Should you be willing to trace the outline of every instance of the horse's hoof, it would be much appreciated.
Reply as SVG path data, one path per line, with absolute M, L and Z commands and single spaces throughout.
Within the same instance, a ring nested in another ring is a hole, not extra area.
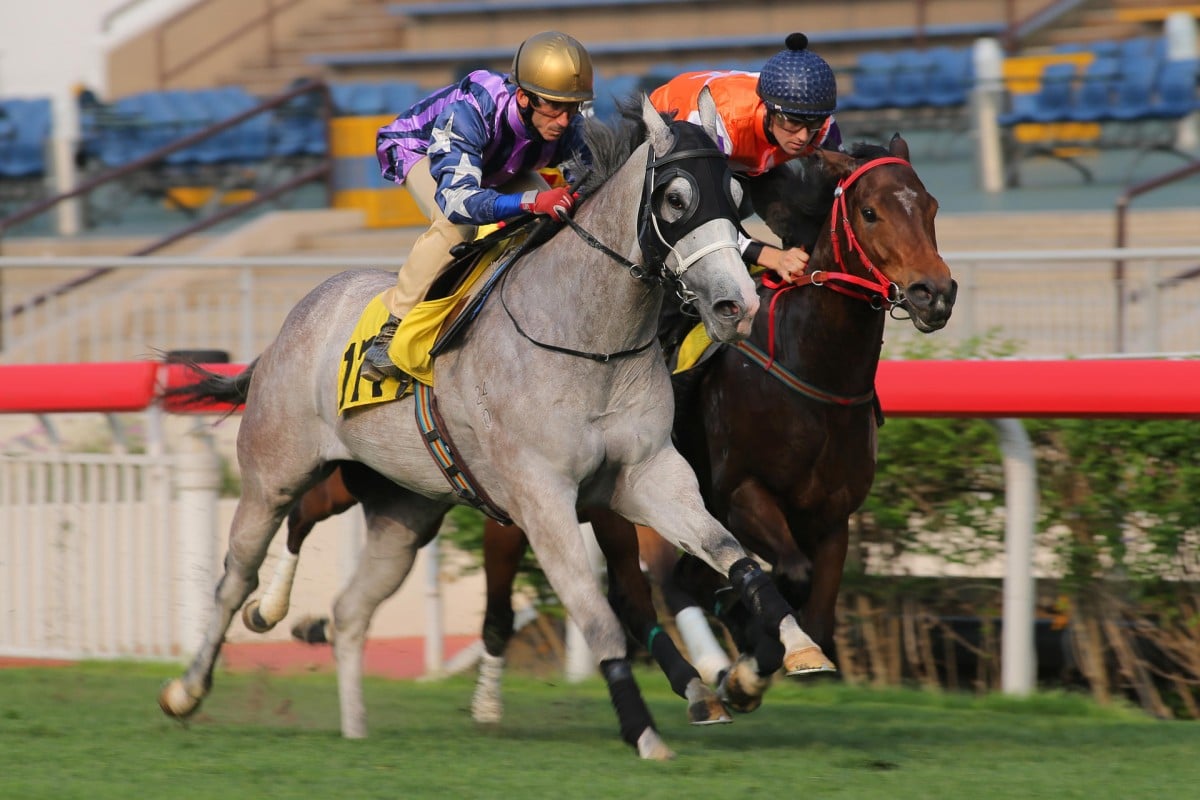
M 171 680 L 164 684 L 159 693 L 158 700 L 159 707 L 166 715 L 178 719 L 183 719 L 194 713 L 199 706 L 202 698 L 191 695 L 186 689 L 182 680 L 178 678 Z
M 737 677 L 738 670 L 734 667 L 724 673 L 718 686 L 717 694 L 721 702 L 730 709 L 738 713 L 750 713 L 758 709 L 762 703 L 762 692 L 750 693 L 744 689 Z
M 333 639 L 331 627 L 327 618 L 321 617 L 305 617 L 294 625 L 291 632 L 293 639 L 309 644 L 332 644 Z
M 260 613 L 260 602 L 257 598 L 248 602 L 242 609 L 242 617 L 245 627 L 249 630 L 256 633 L 264 633 L 269 631 L 274 627 L 275 623 L 267 621 Z
M 807 674 L 833 672 L 837 672 L 837 667 L 823 652 L 819 646 L 810 646 L 786 654 L 784 660 L 784 668 L 788 676 L 793 676 Z
M 480 724 L 491 725 L 499 724 L 502 720 L 503 714 L 503 701 L 498 697 L 484 696 L 477 692 L 472 700 L 472 717 L 475 722 Z
M 715 695 L 704 700 L 690 704 L 688 708 L 688 718 L 690 724 L 698 726 L 721 724 L 729 724 L 734 721 L 721 701 Z
M 640 758 L 648 760 L 665 761 L 675 759 L 675 754 L 665 743 L 653 728 L 646 728 L 637 740 L 637 749 Z

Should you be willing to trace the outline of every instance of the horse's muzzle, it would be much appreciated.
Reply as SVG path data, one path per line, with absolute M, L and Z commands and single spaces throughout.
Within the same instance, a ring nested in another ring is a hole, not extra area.
M 918 281 L 911 284 L 906 288 L 904 305 L 911 314 L 914 326 L 923 333 L 930 333 L 941 329 L 948 323 L 956 300 L 958 287 L 957 282 L 951 279 L 946 287 L 939 287 L 928 281 Z

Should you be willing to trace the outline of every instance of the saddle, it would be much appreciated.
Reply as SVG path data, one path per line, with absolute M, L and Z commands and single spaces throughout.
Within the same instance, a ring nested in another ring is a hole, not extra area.
M 433 365 L 435 356 L 449 349 L 476 317 L 498 281 L 520 257 L 549 238 L 558 227 L 550 218 L 529 214 L 518 218 L 473 241 L 460 244 L 451 251 L 456 260 L 431 287 L 424 300 L 405 315 L 389 347 L 389 356 L 405 375 L 400 379 L 386 378 L 382 381 L 370 381 L 359 377 L 364 355 L 388 315 L 380 294 L 373 298 L 364 309 L 343 351 L 338 370 L 338 412 L 400 399 L 412 393 L 414 381 L 433 387 Z

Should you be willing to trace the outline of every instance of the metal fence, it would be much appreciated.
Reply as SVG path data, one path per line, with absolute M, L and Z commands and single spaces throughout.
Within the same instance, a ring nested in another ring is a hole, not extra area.
M 190 552 L 177 519 L 181 511 L 172 492 L 173 461 L 169 458 L 128 454 L 0 453 L 0 653 L 16 656 L 76 658 L 134 657 L 165 658 L 178 655 L 195 627 L 187 621 L 189 602 L 179 566 Z
M 234 361 L 250 360 L 272 341 L 288 311 L 321 280 L 343 269 L 370 268 L 399 269 L 403 259 L 311 257 L 205 258 L 183 257 L 93 258 L 24 258 L 0 257 L 0 363 L 41 363 L 130 360 L 152 357 L 163 351 L 186 349 L 224 349 Z M 885 355 L 900 354 L 906 342 L 917 338 L 946 348 L 980 336 L 1013 343 L 1017 355 L 1033 357 L 1082 357 L 1118 354 L 1191 353 L 1200 341 L 1200 245 L 1191 247 L 1051 251 L 955 252 L 944 254 L 960 285 L 958 302 L 948 328 L 926 341 L 907 324 L 890 323 Z M 115 268 L 110 273 L 78 290 L 55 294 L 54 288 L 99 266 Z

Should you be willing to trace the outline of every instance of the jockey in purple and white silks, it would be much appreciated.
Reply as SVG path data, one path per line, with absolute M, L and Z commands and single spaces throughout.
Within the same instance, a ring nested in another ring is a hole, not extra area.
M 454 262 L 449 252 L 454 245 L 474 238 L 477 226 L 502 221 L 525 212 L 562 217 L 569 213 L 576 199 L 566 187 L 551 188 L 536 170 L 576 157 L 590 159 L 582 134 L 581 104 L 593 98 L 593 70 L 590 57 L 578 40 L 553 30 L 530 37 L 517 50 L 509 76 L 483 69 L 471 72 L 458 83 L 433 92 L 378 130 L 377 155 L 384 177 L 407 187 L 421 211 L 432 221 L 429 229 L 418 238 L 392 289 L 385 292 L 382 299 L 390 315 L 365 355 L 362 376 L 372 381 L 401 375 L 386 353 L 401 318 L 423 299 L 430 286 Z

